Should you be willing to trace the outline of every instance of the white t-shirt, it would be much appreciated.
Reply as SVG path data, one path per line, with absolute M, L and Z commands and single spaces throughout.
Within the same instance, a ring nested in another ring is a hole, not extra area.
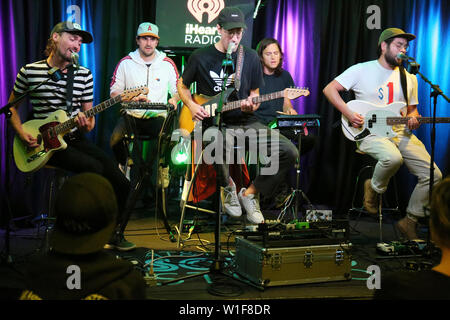
M 400 74 L 398 66 L 393 70 L 385 68 L 376 60 L 365 62 L 354 65 L 335 78 L 345 89 L 354 91 L 356 100 L 362 100 L 379 105 L 386 105 L 393 102 L 406 102 L 404 98 L 400 80 Z M 409 73 L 405 70 L 409 103 L 409 105 L 418 105 L 417 79 L 416 76 Z

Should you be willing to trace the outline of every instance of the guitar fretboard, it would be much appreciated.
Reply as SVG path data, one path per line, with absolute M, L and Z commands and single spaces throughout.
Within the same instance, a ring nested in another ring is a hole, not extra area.
M 88 110 L 84 111 L 83 112 L 87 118 L 89 118 L 104 110 L 121 101 L 121 95 L 117 95 L 117 96 L 105 101 L 94 107 Z M 54 129 L 56 134 L 62 134 L 69 131 L 75 127 L 76 127 L 76 123 L 75 118 L 71 118 L 71 119 L 57 125 L 52 129 Z
M 412 118 L 410 117 L 386 117 L 386 122 L 388 125 L 407 124 L 407 122 Z M 433 118 L 431 117 L 418 117 L 417 120 L 421 123 L 431 123 L 433 122 Z M 436 117 L 436 123 L 450 123 L 450 117 Z
M 166 104 L 154 102 L 129 102 L 127 103 L 122 103 L 121 107 L 124 109 L 142 109 L 147 110 L 145 109 L 150 109 L 159 110 L 157 109 L 164 110 L 173 107 L 171 104 Z
M 280 91 L 263 95 L 255 97 L 252 98 L 252 102 L 256 104 L 267 101 L 284 97 L 284 90 Z M 241 106 L 241 102 L 245 100 L 238 100 L 236 101 L 229 102 L 223 107 L 222 111 L 228 111 L 242 107 Z

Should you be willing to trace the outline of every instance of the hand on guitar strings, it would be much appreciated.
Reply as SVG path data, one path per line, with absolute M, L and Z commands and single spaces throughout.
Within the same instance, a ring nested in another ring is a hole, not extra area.
M 257 94 L 252 94 L 246 99 L 241 101 L 241 108 L 242 112 L 251 112 L 256 111 L 259 107 L 260 104 L 255 104 L 252 99 L 258 96 Z
M 363 126 L 364 122 L 364 117 L 358 113 L 357 112 L 353 112 L 350 118 L 349 117 L 349 121 L 352 125 L 352 127 L 357 128 L 359 128 Z
M 40 144 L 38 142 L 37 138 L 35 138 L 30 134 L 26 132 L 21 132 L 23 133 L 19 134 L 20 139 L 26 144 L 27 148 L 32 149 L 38 147 Z
M 88 132 L 93 129 L 93 124 L 94 118 L 87 118 L 83 112 L 79 112 L 75 118 L 75 122 L 76 122 L 78 128 L 86 132 Z
M 195 121 L 201 121 L 205 118 L 209 117 L 210 116 L 208 112 L 200 105 L 196 104 L 193 104 L 190 109 L 192 115 L 192 119 Z

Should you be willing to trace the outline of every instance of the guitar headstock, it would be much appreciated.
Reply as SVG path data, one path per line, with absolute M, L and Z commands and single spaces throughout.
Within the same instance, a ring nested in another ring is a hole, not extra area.
M 149 90 L 147 87 L 144 86 L 136 88 L 126 90 L 120 94 L 122 102 L 123 101 L 130 101 L 135 97 L 141 95 L 139 94 L 147 95 Z
M 285 98 L 291 99 L 295 99 L 301 96 L 308 96 L 310 93 L 308 88 L 303 88 L 294 87 L 290 88 L 286 88 L 284 91 L 284 94 Z

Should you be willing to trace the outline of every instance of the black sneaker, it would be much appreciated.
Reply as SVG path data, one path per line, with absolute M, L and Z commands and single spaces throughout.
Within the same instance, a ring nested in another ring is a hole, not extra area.
M 119 235 L 117 235 L 113 237 L 114 238 L 103 247 L 106 249 L 116 249 L 120 251 L 128 251 L 132 250 L 136 248 L 135 244 L 128 241 L 124 238 L 123 234 Z

